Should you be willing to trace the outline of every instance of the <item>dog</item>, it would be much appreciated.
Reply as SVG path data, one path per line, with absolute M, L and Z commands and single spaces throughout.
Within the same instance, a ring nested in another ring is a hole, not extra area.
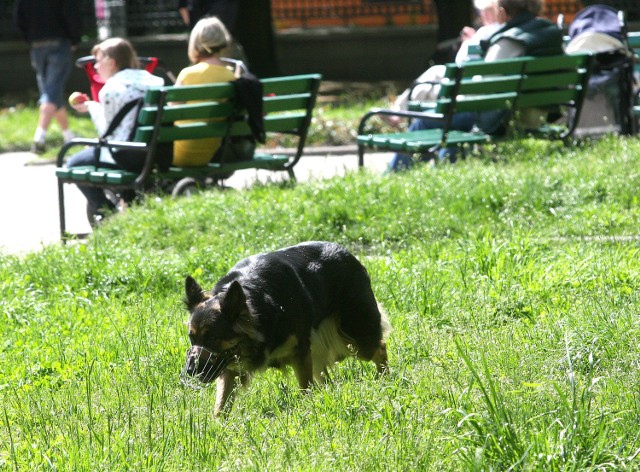
M 355 256 L 339 245 L 331 242 L 306 242 L 297 245 L 243 259 L 215 284 L 213 290 L 206 291 L 189 275 L 185 281 L 185 303 L 190 316 L 187 325 L 191 346 L 188 350 L 182 374 L 183 382 L 195 378 L 204 383 L 217 382 L 214 415 L 218 416 L 224 409 L 237 382 L 245 386 L 252 375 L 267 368 L 283 368 L 289 365 L 293 368 L 300 388 L 305 392 L 316 382 L 321 384 L 331 366 L 349 356 L 376 363 L 378 374 L 388 371 L 386 339 L 391 327 L 375 299 L 368 272 Z

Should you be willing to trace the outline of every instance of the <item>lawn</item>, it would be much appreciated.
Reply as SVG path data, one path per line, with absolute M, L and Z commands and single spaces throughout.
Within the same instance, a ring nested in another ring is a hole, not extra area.
M 0 330 L 4 333 L 0 351 L 0 468 L 34 470 L 430 470 L 637 470 L 639 453 L 640 253 L 640 141 L 614 137 L 570 148 L 542 141 L 526 140 L 500 145 L 486 155 L 470 157 L 453 165 L 424 166 L 390 177 L 360 171 L 340 178 L 294 185 L 272 184 L 241 191 L 210 191 L 185 199 L 153 199 L 107 221 L 84 243 L 48 247 L 24 256 L 0 256 Z M 240 392 L 233 409 L 221 418 L 212 417 L 215 389 L 187 390 L 178 379 L 188 341 L 182 304 L 184 276 L 191 274 L 209 288 L 241 257 L 307 240 L 339 241 L 357 255 L 369 271 L 377 298 L 387 312 L 394 330 L 389 339 L 390 374 L 378 379 L 373 365 L 350 360 L 335 367 L 330 383 L 300 396 L 292 372 L 269 371 L 257 376 L 249 388 Z

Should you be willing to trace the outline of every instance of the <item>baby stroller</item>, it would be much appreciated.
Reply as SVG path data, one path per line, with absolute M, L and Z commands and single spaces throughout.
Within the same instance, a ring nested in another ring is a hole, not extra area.
M 575 132 L 576 137 L 593 137 L 613 132 L 629 135 L 635 133 L 635 121 L 633 115 L 633 54 L 628 46 L 626 24 L 623 12 L 606 5 L 596 4 L 585 8 L 578 12 L 569 28 L 569 41 L 565 48 L 567 53 L 583 51 L 591 52 L 594 56 L 593 68 L 585 100 Z

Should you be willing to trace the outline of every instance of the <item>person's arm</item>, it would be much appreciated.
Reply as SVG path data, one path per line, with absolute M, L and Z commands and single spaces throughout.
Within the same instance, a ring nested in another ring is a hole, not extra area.
M 189 13 L 187 7 L 180 7 L 178 10 L 181 17 L 185 25 L 190 26 L 190 20 Z
M 508 38 L 503 38 L 498 41 L 489 47 L 485 56 L 485 62 L 492 62 L 501 59 L 520 57 L 524 55 L 525 51 L 525 46 L 521 43 L 515 40 Z

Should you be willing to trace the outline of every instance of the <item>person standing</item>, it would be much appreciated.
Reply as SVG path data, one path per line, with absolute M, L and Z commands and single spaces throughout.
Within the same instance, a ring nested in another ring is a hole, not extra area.
M 81 39 L 80 0 L 18 0 L 15 5 L 14 16 L 15 23 L 30 47 L 30 61 L 35 72 L 40 95 L 39 102 L 39 117 L 31 148 L 33 152 L 41 153 L 45 151 L 46 134 L 54 117 L 61 128 L 65 142 L 75 136 L 69 128 L 68 117 L 65 106 L 64 89 L 72 67 L 72 51 Z

